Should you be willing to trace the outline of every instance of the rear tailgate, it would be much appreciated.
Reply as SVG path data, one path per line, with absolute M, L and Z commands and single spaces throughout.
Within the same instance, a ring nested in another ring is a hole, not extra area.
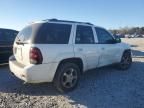
M 29 53 L 31 45 L 30 41 L 32 36 L 32 32 L 33 30 L 32 25 L 28 25 L 30 26 L 27 26 L 19 32 L 15 40 L 13 48 L 13 52 L 15 57 L 17 61 L 18 62 L 24 65 L 26 65 L 30 64 L 29 55 Z
M 30 44 L 16 44 L 15 42 L 14 47 L 14 52 L 13 50 L 14 54 L 14 55 L 17 61 L 18 62 L 24 65 L 26 65 L 30 64 L 29 56 L 30 46 L 31 48 Z

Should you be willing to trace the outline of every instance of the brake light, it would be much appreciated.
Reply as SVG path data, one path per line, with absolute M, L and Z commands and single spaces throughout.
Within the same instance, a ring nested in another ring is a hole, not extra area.
M 43 58 L 41 52 L 38 48 L 34 47 L 33 46 L 30 50 L 30 55 L 29 53 L 30 59 L 30 63 L 33 64 L 41 64 L 43 60 Z

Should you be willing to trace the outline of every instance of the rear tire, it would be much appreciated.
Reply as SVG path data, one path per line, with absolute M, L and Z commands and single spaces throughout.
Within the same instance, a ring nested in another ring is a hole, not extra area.
M 54 84 L 58 91 L 60 91 L 62 93 L 71 91 L 76 88 L 79 81 L 80 74 L 80 70 L 78 66 L 76 64 L 67 62 L 66 63 L 60 64 L 60 65 L 56 73 L 54 80 Z
M 121 70 L 125 70 L 129 69 L 132 63 L 131 51 L 125 51 L 123 54 L 122 59 L 121 57 L 121 61 L 118 65 L 118 69 Z

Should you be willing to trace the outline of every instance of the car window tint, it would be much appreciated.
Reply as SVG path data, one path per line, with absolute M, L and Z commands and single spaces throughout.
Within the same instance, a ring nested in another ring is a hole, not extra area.
M 68 44 L 71 31 L 71 29 L 72 25 L 65 24 L 61 24 L 47 23 L 48 24 L 44 24 L 41 28 L 37 37 L 36 40 L 37 43 L 52 44 Z
M 9 30 L 5 30 L 5 32 L 3 34 L 7 41 L 9 42 L 13 42 L 14 41 L 17 34 L 16 32 Z
M 77 27 L 76 34 L 75 43 L 78 44 L 93 44 L 94 42 L 94 37 L 92 27 L 88 26 L 86 26 L 78 25 Z
M 32 28 L 33 27 L 29 26 L 27 27 L 26 27 L 18 33 L 17 38 L 17 40 L 26 42 L 27 41 L 29 40 L 32 34 Z
M 18 33 L 19 32 L 12 31 L 9 37 L 9 40 L 13 42 L 15 39 Z
M 12 30 L 8 30 L 4 29 L 6 30 L 0 30 L 0 41 L 11 42 L 13 42 L 17 34 L 17 32 Z
M 114 40 L 114 39 L 109 32 L 108 32 L 104 29 L 96 27 L 95 28 L 97 34 L 98 42 L 103 44 L 108 43 Z

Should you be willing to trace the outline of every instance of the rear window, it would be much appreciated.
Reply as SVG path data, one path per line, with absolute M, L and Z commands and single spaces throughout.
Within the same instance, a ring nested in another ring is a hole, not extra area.
M 68 44 L 71 31 L 71 29 L 72 25 L 64 24 L 59 24 L 49 23 L 45 23 L 47 24 L 43 24 L 43 25 L 40 29 L 37 35 L 34 40 L 36 42 L 34 43 L 49 44 Z
M 19 41 L 25 42 L 29 40 L 32 34 L 32 27 L 30 26 L 28 26 L 26 27 L 18 33 L 17 38 L 18 42 Z

